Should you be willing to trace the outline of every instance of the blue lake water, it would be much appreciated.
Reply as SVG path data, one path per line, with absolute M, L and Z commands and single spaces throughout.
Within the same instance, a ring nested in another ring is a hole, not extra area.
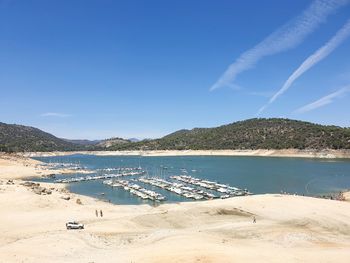
M 181 175 L 184 168 L 192 176 L 219 182 L 240 188 L 245 188 L 254 194 L 287 192 L 315 196 L 339 191 L 350 188 L 350 159 L 318 159 L 296 158 L 258 157 L 215 157 L 209 156 L 162 157 L 116 156 L 70 155 L 72 156 L 48 157 L 35 158 L 46 163 L 74 163 L 95 171 L 94 175 L 103 173 L 97 169 L 135 167 L 141 166 L 143 170 L 147 171 L 147 176 L 155 176 L 166 179 L 173 175 Z M 133 204 L 149 203 L 153 201 L 145 201 L 120 188 L 115 188 L 102 184 L 103 179 L 85 182 L 71 183 L 68 187 L 71 192 L 108 200 L 113 203 L 120 204 Z M 190 200 L 162 189 L 138 183 L 148 189 L 153 190 L 164 195 L 168 202 L 190 201 Z M 60 176 L 58 178 L 81 176 L 80 174 Z M 41 181 L 53 181 L 53 179 L 37 179 Z M 127 180 L 133 177 L 122 177 Z

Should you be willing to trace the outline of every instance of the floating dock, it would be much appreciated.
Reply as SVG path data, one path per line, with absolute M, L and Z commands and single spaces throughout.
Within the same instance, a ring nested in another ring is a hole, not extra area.
M 143 183 L 158 187 L 185 197 L 187 198 L 191 198 L 195 200 L 210 199 L 218 198 L 218 196 L 208 192 L 183 185 L 184 184 L 167 181 L 163 179 L 157 178 L 139 178 L 138 180 Z
M 97 169 L 97 171 L 102 171 L 106 172 L 113 171 L 123 172 L 134 171 L 140 171 L 143 169 L 140 167 L 118 167 L 114 168 L 105 168 Z
M 69 183 L 80 182 L 98 180 L 102 180 L 116 178 L 128 176 L 133 176 L 142 175 L 146 172 L 144 171 L 134 171 L 136 172 L 131 172 L 115 174 L 108 174 L 92 176 L 73 177 L 73 178 L 60 179 L 53 181 L 56 183 Z
M 112 187 L 121 187 L 125 190 L 130 192 L 130 193 L 135 195 L 143 199 L 148 199 L 154 201 L 163 201 L 167 199 L 162 195 L 158 193 L 151 190 L 146 189 L 137 184 L 124 180 L 107 180 L 103 182 L 103 184 L 108 185 Z
M 213 181 L 205 180 L 186 175 L 179 175 L 177 176 L 170 176 L 170 178 L 184 183 L 192 185 L 197 186 L 218 192 L 224 194 L 224 195 L 219 196 L 222 198 L 226 198 L 235 196 L 239 196 L 250 195 L 251 193 L 246 189 L 242 189 L 230 186 L 225 184 L 221 184 L 217 182 Z

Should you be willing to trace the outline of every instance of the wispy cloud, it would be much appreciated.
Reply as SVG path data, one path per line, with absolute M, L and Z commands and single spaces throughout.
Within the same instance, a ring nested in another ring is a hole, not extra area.
M 349 92 L 350 90 L 350 85 L 339 89 L 339 90 L 328 95 L 323 97 L 320 99 L 316 101 L 306 105 L 294 111 L 294 113 L 303 113 L 314 110 L 323 106 L 330 104 L 334 102 L 334 99 L 339 98 L 345 95 L 345 93 Z
M 262 57 L 268 56 L 282 52 L 297 46 L 304 40 L 306 36 L 313 32 L 321 23 L 325 21 L 327 17 L 343 5 L 347 4 L 349 0 L 316 0 L 307 8 L 300 15 L 283 26 L 270 35 L 254 47 L 240 55 L 236 61 L 228 67 L 228 68 L 224 73 L 210 89 L 211 91 L 223 87 L 232 87 L 234 81 L 239 74 L 254 67 Z
M 277 98 L 287 91 L 294 82 L 297 79 L 303 74 L 319 62 L 325 58 L 337 48 L 346 38 L 350 36 L 350 18 L 345 25 L 323 46 L 305 60 L 292 74 L 287 80 L 279 91 L 274 94 L 270 99 L 266 105 L 259 109 L 258 115 L 264 111 L 267 107 L 269 105 L 274 102 Z
M 39 116 L 44 117 L 61 117 L 59 118 L 69 117 L 72 115 L 68 114 L 53 112 L 46 112 L 48 113 L 44 113 Z

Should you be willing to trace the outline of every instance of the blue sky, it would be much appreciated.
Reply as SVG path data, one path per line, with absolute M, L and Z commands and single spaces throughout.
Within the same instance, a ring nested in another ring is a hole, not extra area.
M 98 139 L 114 136 L 148 138 L 159 137 L 182 128 L 211 127 L 255 117 L 284 117 L 340 126 L 350 126 L 350 25 L 350 2 L 345 0 L 245 1 L 163 1 L 106 1 L 88 0 L 76 1 L 52 0 L 32 1 L 0 0 L 0 121 L 34 126 L 60 137 Z M 282 87 L 288 88 L 278 94 Z

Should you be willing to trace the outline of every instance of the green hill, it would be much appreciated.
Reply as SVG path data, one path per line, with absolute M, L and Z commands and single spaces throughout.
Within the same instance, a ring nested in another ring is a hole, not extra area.
M 115 138 L 102 141 L 96 144 L 84 143 L 61 139 L 36 128 L 20 125 L 0 123 L 0 151 L 11 151 L 15 152 L 24 151 L 63 151 L 86 150 L 184 150 L 188 149 L 199 150 L 240 149 L 350 149 L 350 129 L 333 126 L 327 126 L 294 120 L 273 118 L 274 119 L 252 119 L 233 123 L 214 128 L 195 128 L 191 130 L 180 130 L 159 139 L 133 142 L 119 138 Z
M 179 150 L 191 149 L 195 150 L 224 149 L 323 149 L 350 149 L 350 129 L 333 126 L 327 126 L 294 120 L 277 118 L 269 119 L 251 119 L 230 124 L 214 128 L 195 128 L 191 130 L 181 130 L 159 139 L 115 145 L 109 147 L 109 150 Z
M 39 129 L 27 126 L 12 124 L 6 124 L 0 122 L 0 151 L 20 152 L 21 151 L 63 151 L 78 150 L 83 148 L 83 147 L 56 137 Z

